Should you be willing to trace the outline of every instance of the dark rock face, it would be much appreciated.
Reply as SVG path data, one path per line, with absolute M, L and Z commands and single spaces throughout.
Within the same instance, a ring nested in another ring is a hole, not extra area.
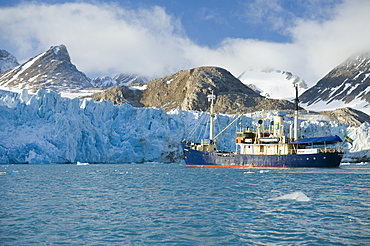
M 107 90 L 93 95 L 92 97 L 96 100 L 106 99 L 113 100 L 115 104 L 128 103 L 134 105 L 139 103 L 145 107 L 156 107 L 168 111 L 175 109 L 194 111 L 207 111 L 209 107 L 207 96 L 213 92 L 217 97 L 215 108 L 217 113 L 240 113 L 251 112 L 264 109 L 267 110 L 288 110 L 293 109 L 293 104 L 289 101 L 269 99 L 263 97 L 242 83 L 229 72 L 227 70 L 217 67 L 200 67 L 182 71 L 144 83 L 139 84 L 147 87 L 140 93 L 136 92 L 134 97 L 126 90 L 131 87 L 122 87 L 114 89 L 119 94 L 119 99 L 111 95 L 113 91 Z M 121 98 L 130 98 L 130 100 L 121 100 Z
M 54 46 L 44 53 L 37 56 L 1 75 L 0 80 L 0 85 L 8 87 L 13 87 L 21 89 L 25 88 L 34 91 L 42 88 L 53 89 L 57 91 L 68 89 L 76 89 L 91 88 L 92 86 L 90 79 L 83 73 L 78 70 L 72 63 L 66 47 L 63 45 L 58 46 Z
M 329 103 L 335 100 L 341 101 L 345 103 L 348 103 L 355 99 L 359 99 L 370 103 L 370 52 L 359 54 L 351 57 L 331 71 L 313 87 L 303 93 L 300 97 L 300 101 L 309 105 L 322 101 Z
M 19 65 L 18 61 L 17 60 L 14 56 L 5 50 L 0 49 L 0 73 L 3 73 Z

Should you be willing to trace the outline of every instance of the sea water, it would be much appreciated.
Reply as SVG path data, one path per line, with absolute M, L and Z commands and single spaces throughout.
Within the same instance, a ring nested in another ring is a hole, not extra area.
M 222 168 L 189 168 L 182 164 L 157 164 L 87 165 L 1 165 L 0 170 L 0 245 L 213 245 L 370 245 L 370 164 L 348 164 L 335 169 L 244 169 Z

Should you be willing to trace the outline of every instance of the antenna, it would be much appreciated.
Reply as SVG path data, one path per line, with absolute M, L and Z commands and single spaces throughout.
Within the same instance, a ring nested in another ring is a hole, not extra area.
M 294 106 L 294 141 L 297 141 L 298 139 L 298 105 L 299 101 L 298 96 L 298 89 L 299 85 L 298 84 L 294 84 L 295 89 L 296 93 L 295 101 Z
M 214 109 L 214 101 L 216 100 L 216 96 L 213 94 L 213 90 L 212 89 L 212 94 L 207 96 L 208 100 L 210 103 L 210 134 L 209 138 L 212 142 L 214 138 L 214 120 L 215 116 Z

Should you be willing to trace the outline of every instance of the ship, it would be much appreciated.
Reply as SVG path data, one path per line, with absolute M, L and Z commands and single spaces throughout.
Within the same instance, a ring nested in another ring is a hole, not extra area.
M 298 138 L 298 86 L 296 86 L 296 94 L 294 106 L 294 118 L 293 123 L 290 127 L 288 137 L 284 133 L 284 116 L 280 115 L 275 115 L 267 130 L 263 129 L 263 120 L 258 120 L 256 131 L 252 131 L 250 127 L 236 131 L 236 146 L 235 151 L 231 152 L 224 151 L 217 149 L 217 139 L 222 134 L 231 126 L 240 119 L 244 115 L 240 115 L 216 135 L 214 131 L 215 112 L 214 105 L 216 98 L 215 94 L 208 95 L 208 101 L 210 102 L 209 123 L 209 138 L 196 142 L 184 140 L 182 143 L 186 166 L 191 167 L 228 167 L 251 168 L 335 168 L 339 167 L 344 154 L 341 139 L 338 135 L 331 136 L 303 138 Z

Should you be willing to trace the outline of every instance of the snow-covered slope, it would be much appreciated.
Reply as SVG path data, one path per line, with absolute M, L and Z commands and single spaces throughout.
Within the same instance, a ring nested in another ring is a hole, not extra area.
M 300 98 L 303 107 L 314 110 L 333 110 L 337 108 L 350 107 L 360 110 L 370 115 L 370 51 L 352 56 L 331 71 L 315 85 L 301 95 Z
M 82 95 L 91 94 L 88 90 L 92 88 L 99 88 L 104 89 L 118 85 L 127 85 L 133 83 L 141 83 L 147 81 L 146 78 L 135 75 L 126 74 L 122 73 L 117 75 L 112 78 L 108 76 L 102 78 L 98 77 L 92 80 L 83 73 L 77 69 L 71 61 L 69 54 L 65 45 L 58 46 L 53 46 L 45 52 L 35 57 L 20 65 L 16 61 L 15 57 L 5 51 L 0 50 L 0 71 L 6 72 L 0 76 L 0 87 L 7 90 L 18 91 L 25 89 L 35 92 L 42 88 L 55 90 L 59 92 L 68 93 L 73 97 L 78 97 L 82 92 Z
M 11 54 L 5 50 L 0 49 L 0 73 L 6 72 L 7 71 L 19 65 L 19 64 L 16 58 Z
M 92 80 L 92 85 L 93 83 L 94 87 L 107 89 L 108 88 L 119 85 L 128 85 L 136 83 L 143 83 L 148 81 L 148 79 L 147 78 L 136 75 L 126 74 L 122 73 L 117 75 L 112 78 L 108 76 L 102 77 L 97 77 Z
M 182 153 L 180 143 L 183 138 L 187 137 L 202 115 L 207 114 L 200 112 L 189 112 L 177 110 L 167 113 L 162 110 L 151 108 L 135 108 L 127 104 L 116 106 L 110 101 L 97 102 L 92 100 L 86 100 L 64 98 L 55 92 L 48 92 L 40 89 L 37 94 L 31 95 L 25 89 L 21 94 L 4 91 L 0 91 L 0 163 L 74 163 L 78 162 L 100 163 L 163 162 L 181 161 Z M 307 137 L 316 136 L 338 135 L 342 138 L 348 136 L 355 141 L 351 144 L 345 144 L 346 154 L 346 160 L 366 161 L 370 159 L 370 126 L 364 123 L 358 127 L 352 127 L 333 121 L 326 122 L 317 118 L 313 120 L 300 120 L 300 132 Z M 279 112 L 275 111 L 269 112 L 264 111 L 250 114 L 243 118 L 244 123 L 255 126 L 260 118 L 268 119 Z M 220 147 L 226 150 L 232 150 L 235 146 L 234 142 L 235 128 L 230 128 L 219 140 Z M 234 115 L 217 115 L 219 129 L 225 126 L 234 119 Z M 286 124 L 292 123 L 292 119 L 286 116 Z M 289 129 L 288 124 L 284 129 Z M 266 119 L 266 124 L 270 123 Z
M 66 90 L 75 90 L 87 88 L 91 88 L 92 86 L 90 79 L 83 73 L 78 70 L 72 63 L 66 47 L 62 45 L 51 47 L 49 50 L 6 72 L 0 76 L 0 86 L 12 89 L 28 89 L 32 91 L 36 91 L 42 88 L 52 89 L 57 91 Z
M 276 99 L 287 99 L 295 97 L 295 90 L 294 85 L 298 83 L 300 90 L 301 94 L 307 87 L 306 83 L 300 77 L 289 72 L 268 68 L 259 70 L 255 70 L 251 69 L 244 72 L 238 77 L 239 80 L 253 89 L 257 91 L 263 96 L 270 97 Z

